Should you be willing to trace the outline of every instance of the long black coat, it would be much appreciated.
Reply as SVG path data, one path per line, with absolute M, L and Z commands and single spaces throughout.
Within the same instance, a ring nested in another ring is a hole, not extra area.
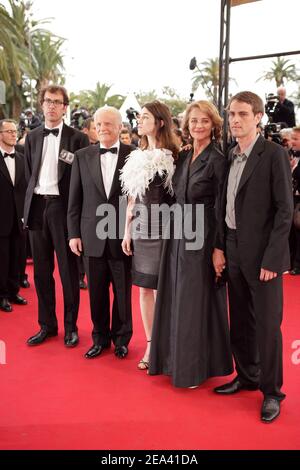
M 28 184 L 25 201 L 24 214 L 24 226 L 31 228 L 30 219 L 30 211 L 32 208 L 32 199 L 35 187 L 36 187 L 40 171 L 43 145 L 43 134 L 44 126 L 40 126 L 29 133 L 26 138 L 25 145 L 25 173 Z M 62 130 L 60 145 L 60 151 L 64 149 L 72 153 L 89 145 L 89 141 L 87 136 L 81 132 L 64 124 Z M 71 165 L 61 160 L 58 161 L 58 181 L 59 193 L 62 199 L 66 215 L 67 213 L 70 181 L 72 165 Z M 42 211 L 41 214 L 34 214 L 35 220 L 40 215 L 42 220 Z M 38 210 L 37 206 L 32 210 Z
M 226 159 L 211 143 L 190 166 L 192 152 L 180 154 L 174 178 L 174 188 L 176 201 L 184 211 L 184 204 L 190 204 L 193 210 L 198 203 L 204 205 L 204 234 L 203 246 L 187 250 L 186 242 L 188 241 L 184 235 L 180 240 L 173 237 L 164 244 L 159 280 L 151 347 L 150 374 L 164 374 L 172 376 L 172 382 L 175 386 L 184 387 L 198 385 L 211 376 L 231 374 L 232 370 L 232 363 L 227 319 L 226 294 L 224 286 L 216 290 L 214 269 L 212 263 L 212 252 L 215 244 L 216 224 L 215 209 L 219 202 L 226 170 Z M 195 210 L 190 213 L 195 223 Z

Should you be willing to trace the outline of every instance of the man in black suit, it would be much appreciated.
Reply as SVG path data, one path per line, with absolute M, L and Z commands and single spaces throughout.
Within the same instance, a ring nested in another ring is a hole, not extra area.
M 287 127 L 291 128 L 295 126 L 295 117 L 294 104 L 290 100 L 286 99 L 286 88 L 282 86 L 277 89 L 278 101 L 275 107 L 273 115 L 273 122 L 278 123 L 286 123 Z
M 289 269 L 290 261 L 288 241 L 293 211 L 292 187 L 288 156 L 285 150 L 280 146 L 263 138 L 256 130 L 264 111 L 264 106 L 260 97 L 251 92 L 241 92 L 231 98 L 229 105 L 229 122 L 232 135 L 237 139 L 238 143 L 230 152 L 230 167 L 227 181 L 224 188 L 224 199 L 222 221 L 225 217 L 225 235 L 220 231 L 218 249 L 214 253 L 214 265 L 218 277 L 225 266 L 224 250 L 227 264 L 231 335 L 232 349 L 236 364 L 237 376 L 232 382 L 216 388 L 215 392 L 225 396 L 245 389 L 250 390 L 260 389 L 264 396 L 260 419 L 264 422 L 272 422 L 280 414 L 280 402 L 286 396 L 281 392 L 282 382 L 282 340 L 280 327 L 282 319 L 283 301 L 282 274 Z
M 97 109 L 94 117 L 100 144 L 96 145 L 91 145 L 87 148 L 76 152 L 72 170 L 68 214 L 68 231 L 71 250 L 78 256 L 83 253 L 87 276 L 93 329 L 92 335 L 93 344 L 84 357 L 89 359 L 99 356 L 105 348 L 109 348 L 112 340 L 115 346 L 115 355 L 120 358 L 124 358 L 128 352 L 128 344 L 132 335 L 131 290 L 130 260 L 124 254 L 121 247 L 123 233 L 119 234 L 119 223 L 120 212 L 119 201 L 121 197 L 121 188 L 119 178 L 119 173 L 125 162 L 125 157 L 133 150 L 130 146 L 120 143 L 119 138 L 122 122 L 119 111 L 111 107 Z M 101 233 L 101 223 L 104 223 L 106 215 L 105 211 L 109 211 L 112 216 L 105 233 Z M 110 303 L 109 288 L 111 282 L 114 294 L 111 328 L 110 327 Z M 123 220 L 120 225 L 124 233 L 126 206 L 126 201 L 123 199 Z
M 38 321 L 41 328 L 39 332 L 28 339 L 27 343 L 31 346 L 41 344 L 49 337 L 57 335 L 58 328 L 55 307 L 55 284 L 53 276 L 54 266 L 54 251 L 56 255 L 63 289 L 64 307 L 64 325 L 65 331 L 64 342 L 66 347 L 74 347 L 78 344 L 77 321 L 79 302 L 79 276 L 76 258 L 69 248 L 67 238 L 67 210 L 71 169 L 75 151 L 88 145 L 88 138 L 80 132 L 64 124 L 63 120 L 69 101 L 65 88 L 58 86 L 49 86 L 42 90 L 40 99 L 45 118 L 45 126 L 41 126 L 28 133 L 25 144 L 25 167 L 28 184 L 25 201 L 24 214 L 24 227 L 28 226 L 31 236 L 34 266 L 34 278 L 38 299 Z
M 17 129 L 16 124 L 13 120 L 7 119 L 0 120 L 0 215 L 1 219 L 0 230 L 0 309 L 5 312 L 11 312 L 12 308 L 11 303 L 22 305 L 26 305 L 27 301 L 18 294 L 20 285 L 20 267 L 19 263 L 23 228 L 23 211 L 26 186 L 23 157 L 19 153 L 15 151 L 15 147 L 17 138 Z

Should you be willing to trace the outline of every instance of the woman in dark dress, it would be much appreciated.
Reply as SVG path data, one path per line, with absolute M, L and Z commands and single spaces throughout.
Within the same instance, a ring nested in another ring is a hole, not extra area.
M 163 249 L 152 337 L 149 374 L 153 375 L 160 374 L 171 375 L 173 386 L 195 388 L 209 377 L 229 374 L 233 371 L 230 346 L 225 286 L 217 282 L 212 260 L 216 234 L 216 211 L 221 195 L 226 169 L 226 159 L 215 144 L 220 137 L 222 121 L 216 108 L 206 100 L 192 103 L 187 109 L 183 129 L 188 131 L 193 142 L 192 150 L 179 153 L 173 185 L 177 203 L 184 213 L 182 237 L 173 237 L 165 242 Z M 192 219 L 193 229 L 198 237 L 198 244 L 188 245 L 186 225 Z M 204 217 L 201 221 L 201 211 L 197 214 L 200 204 L 204 209 Z M 199 241 L 203 229 L 202 247 Z M 174 226 L 178 226 L 178 220 Z
M 168 106 L 157 101 L 145 105 L 142 109 L 138 123 L 138 131 L 141 136 L 141 149 L 131 152 L 121 172 L 121 181 L 123 192 L 128 198 L 128 206 L 124 239 L 122 245 L 124 253 L 129 256 L 133 254 L 132 265 L 132 283 L 140 287 L 140 306 L 147 342 L 146 350 L 137 367 L 142 370 L 148 369 L 155 301 L 161 255 L 163 227 L 161 219 L 153 216 L 152 208 L 165 204 L 168 208 L 172 191 L 172 177 L 174 173 L 174 158 L 177 154 L 177 148 L 172 130 L 172 123 L 171 116 Z

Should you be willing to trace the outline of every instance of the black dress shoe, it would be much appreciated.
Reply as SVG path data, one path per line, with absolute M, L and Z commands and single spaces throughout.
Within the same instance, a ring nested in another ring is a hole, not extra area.
M 268 397 L 264 399 L 261 411 L 261 420 L 266 423 L 270 423 L 278 417 L 280 413 L 280 401 L 277 400 L 273 398 Z
M 0 299 L 0 309 L 3 311 L 9 313 L 7 312 L 12 312 L 12 307 L 10 303 L 7 298 L 4 298 Z
M 116 346 L 115 349 L 114 354 L 119 358 L 124 358 L 126 357 L 128 353 L 128 349 L 127 347 L 123 345 L 124 346 Z
M 37 334 L 31 337 L 27 340 L 27 344 L 30 346 L 38 345 L 42 343 L 49 337 L 53 337 L 58 335 L 58 333 L 56 332 L 50 332 L 44 329 L 41 329 Z
M 27 300 L 18 294 L 9 297 L 9 301 L 12 303 L 19 305 L 27 305 Z
M 28 288 L 30 287 L 30 283 L 29 282 L 27 279 L 23 279 L 22 281 L 21 279 L 20 286 L 23 288 Z
M 81 290 L 85 290 L 87 289 L 87 285 L 85 281 L 82 279 L 80 279 L 79 282 L 79 286 Z
M 298 267 L 295 268 L 290 271 L 291 276 L 292 275 L 300 275 L 300 268 L 296 268 Z
M 93 345 L 87 352 L 85 355 L 85 358 L 89 359 L 94 358 L 100 355 L 104 349 L 106 349 L 110 348 L 110 345 Z
M 237 393 L 242 390 L 248 390 L 252 391 L 258 389 L 258 385 L 251 385 L 247 386 L 241 383 L 239 378 L 237 376 L 234 380 L 228 383 L 221 386 L 215 387 L 214 392 L 219 394 L 226 395 Z
M 75 332 L 66 333 L 64 339 L 64 343 L 66 347 L 70 347 L 71 348 L 77 346 L 78 342 L 79 344 L 79 339 L 78 334 L 75 330 Z

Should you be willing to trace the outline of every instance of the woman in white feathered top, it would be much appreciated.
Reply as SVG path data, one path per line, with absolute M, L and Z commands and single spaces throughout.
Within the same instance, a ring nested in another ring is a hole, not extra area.
M 140 306 L 147 342 L 146 352 L 137 367 L 142 370 L 148 369 L 155 301 L 161 255 L 163 226 L 159 218 L 152 211 L 163 204 L 170 204 L 172 200 L 172 177 L 175 169 L 174 160 L 177 156 L 178 151 L 172 129 L 172 121 L 169 108 L 158 100 L 144 105 L 138 123 L 138 131 L 141 136 L 141 148 L 133 151 L 128 157 L 120 176 L 123 193 L 128 197 L 128 204 L 124 239 L 122 243 L 122 249 L 127 256 L 133 255 L 132 266 L 132 283 L 140 287 Z

